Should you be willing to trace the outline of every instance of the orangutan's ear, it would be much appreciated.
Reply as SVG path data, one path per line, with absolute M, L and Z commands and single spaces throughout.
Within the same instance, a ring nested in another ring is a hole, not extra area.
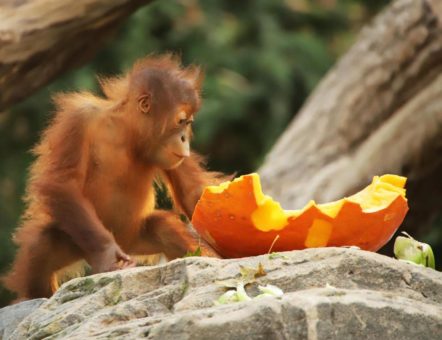
M 150 112 L 151 104 L 151 96 L 148 94 L 142 94 L 138 99 L 138 108 L 140 112 L 146 114 Z

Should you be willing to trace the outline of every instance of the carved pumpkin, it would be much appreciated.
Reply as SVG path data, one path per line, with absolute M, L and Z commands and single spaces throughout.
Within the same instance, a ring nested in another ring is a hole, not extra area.
M 404 186 L 407 178 L 394 175 L 374 176 L 372 183 L 363 190 L 352 196 L 331 203 L 317 204 L 311 200 L 302 210 L 283 210 L 278 202 L 263 194 L 258 174 L 248 174 L 229 182 L 222 183 L 218 186 L 210 186 L 206 188 L 196 206 L 192 219 L 192 223 L 201 236 L 224 257 L 242 257 L 267 253 L 276 238 L 272 251 L 283 251 L 315 247 L 336 246 L 357 246 L 365 250 L 376 251 L 388 242 L 403 220 L 408 210 Z

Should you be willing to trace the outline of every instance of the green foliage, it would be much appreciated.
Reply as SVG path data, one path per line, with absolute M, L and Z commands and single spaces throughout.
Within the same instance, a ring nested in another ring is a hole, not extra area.
M 206 76 L 203 91 L 204 103 L 195 123 L 195 148 L 208 156 L 210 168 L 242 174 L 255 170 L 262 161 L 265 154 L 293 117 L 314 87 L 340 54 L 346 50 L 362 24 L 387 2 L 380 0 L 266 0 L 177 0 L 173 1 L 157 1 L 135 13 L 124 25 L 117 36 L 86 66 L 65 74 L 48 86 L 7 112 L 0 115 L 0 272 L 5 271 L 13 257 L 14 247 L 9 239 L 23 209 L 21 198 L 24 192 L 26 172 L 32 158 L 28 150 L 35 144 L 53 109 L 50 98 L 51 94 L 58 91 L 87 90 L 98 91 L 95 74 L 113 75 L 126 70 L 136 59 L 151 53 L 173 51 L 181 54 L 185 63 L 198 63 L 204 65 Z M 0 305 L 8 300 L 0 293 Z
M 195 250 L 196 251 L 187 251 L 187 253 L 183 256 L 186 257 L 200 257 L 202 255 L 202 251 L 199 245 Z
M 159 181 L 155 181 L 154 183 L 154 187 L 156 192 L 156 202 L 155 207 L 156 209 L 160 209 L 171 210 L 173 207 L 173 202 L 168 192 L 167 187 L 163 182 Z

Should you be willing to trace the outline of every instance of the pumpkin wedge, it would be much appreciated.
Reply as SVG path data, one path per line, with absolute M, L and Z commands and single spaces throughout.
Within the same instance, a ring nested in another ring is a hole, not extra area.
M 408 206 L 404 187 L 407 178 L 394 175 L 375 176 L 371 184 L 356 194 L 331 203 L 318 204 L 311 200 L 302 210 L 285 210 L 269 196 L 263 194 L 258 174 L 253 173 L 216 186 L 210 186 L 206 188 L 196 206 L 192 219 L 192 223 L 201 236 L 224 257 L 240 257 L 266 254 L 274 241 L 272 251 L 284 251 L 314 247 L 337 246 L 356 246 L 368 251 L 377 251 L 389 240 L 402 222 L 408 210 Z

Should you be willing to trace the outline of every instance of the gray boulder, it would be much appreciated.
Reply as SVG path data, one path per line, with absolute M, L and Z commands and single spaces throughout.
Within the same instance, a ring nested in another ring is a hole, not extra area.
M 71 280 L 60 288 L 56 294 L 27 316 L 7 339 L 88 339 L 120 338 L 129 339 L 147 338 L 152 339 L 318 339 L 442 339 L 442 273 L 433 270 L 404 263 L 378 254 L 347 248 L 320 248 L 282 253 L 279 257 L 265 255 L 251 258 L 222 260 L 196 257 L 176 260 L 163 265 L 137 268 Z M 239 265 L 255 267 L 261 262 L 268 274 L 257 279 L 257 284 L 247 285 L 249 296 L 257 296 L 257 285 L 274 284 L 286 292 L 281 298 L 269 297 L 225 305 L 215 306 L 214 301 L 227 290 L 216 282 L 239 277 Z
M 46 299 L 36 299 L 34 300 L 26 301 L 19 304 L 13 305 L 0 309 L 0 339 L 7 339 L 23 319 L 39 307 Z

